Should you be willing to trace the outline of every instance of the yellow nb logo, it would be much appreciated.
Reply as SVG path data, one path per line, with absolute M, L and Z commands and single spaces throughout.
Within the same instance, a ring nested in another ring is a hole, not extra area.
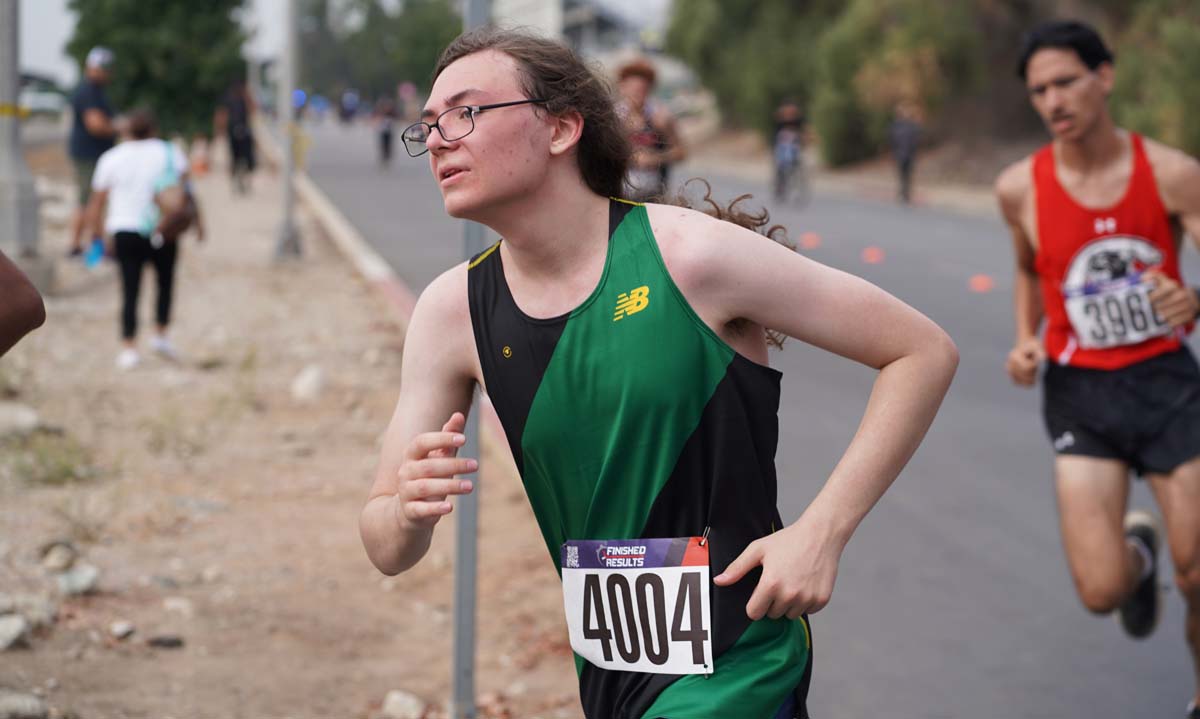
M 649 291 L 648 286 L 642 286 L 625 293 L 619 293 L 616 309 L 614 315 L 614 322 L 622 319 L 626 316 L 634 314 L 641 311 L 647 307 L 649 303 L 648 297 Z

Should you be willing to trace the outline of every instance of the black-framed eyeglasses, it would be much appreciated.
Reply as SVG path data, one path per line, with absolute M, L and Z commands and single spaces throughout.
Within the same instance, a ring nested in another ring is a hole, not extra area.
M 483 111 L 527 104 L 539 104 L 547 101 L 540 99 L 525 99 L 516 101 L 481 105 L 467 105 L 452 107 L 438 115 L 434 123 L 418 122 L 411 125 L 403 131 L 402 137 L 406 150 L 411 157 L 422 156 L 428 149 L 426 143 L 435 128 L 439 132 L 445 141 L 450 142 L 464 138 L 475 129 L 474 117 Z

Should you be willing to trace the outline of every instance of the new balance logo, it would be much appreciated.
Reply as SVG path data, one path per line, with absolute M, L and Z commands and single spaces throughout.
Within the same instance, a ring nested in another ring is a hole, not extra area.
M 1075 444 L 1075 439 L 1073 433 L 1068 431 L 1054 440 L 1053 444 L 1056 451 L 1061 452 L 1071 447 Z
M 621 320 L 625 317 L 641 311 L 647 307 L 649 303 L 648 297 L 649 291 L 648 286 L 643 286 L 626 293 L 619 293 L 617 304 L 614 316 L 614 322 Z

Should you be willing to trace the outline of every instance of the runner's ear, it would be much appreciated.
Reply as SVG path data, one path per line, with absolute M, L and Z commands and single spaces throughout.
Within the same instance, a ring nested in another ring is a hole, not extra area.
M 1095 71 L 1107 98 L 1111 94 L 1115 84 L 1115 73 L 1112 63 L 1103 63 L 1097 67 Z
M 580 140 L 584 125 L 583 116 L 577 110 L 569 110 L 561 114 L 553 114 L 547 115 L 547 122 L 551 123 L 552 131 L 550 150 L 552 155 L 563 155 L 573 150 Z

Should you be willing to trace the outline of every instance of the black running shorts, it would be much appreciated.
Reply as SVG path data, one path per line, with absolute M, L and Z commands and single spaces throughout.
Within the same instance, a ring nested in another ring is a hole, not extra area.
M 1048 434 L 1057 454 L 1116 459 L 1126 463 L 1141 475 L 1149 473 L 1166 474 L 1200 454 L 1200 367 L 1187 347 L 1117 370 L 1097 370 L 1050 364 L 1044 376 L 1043 414 Z

